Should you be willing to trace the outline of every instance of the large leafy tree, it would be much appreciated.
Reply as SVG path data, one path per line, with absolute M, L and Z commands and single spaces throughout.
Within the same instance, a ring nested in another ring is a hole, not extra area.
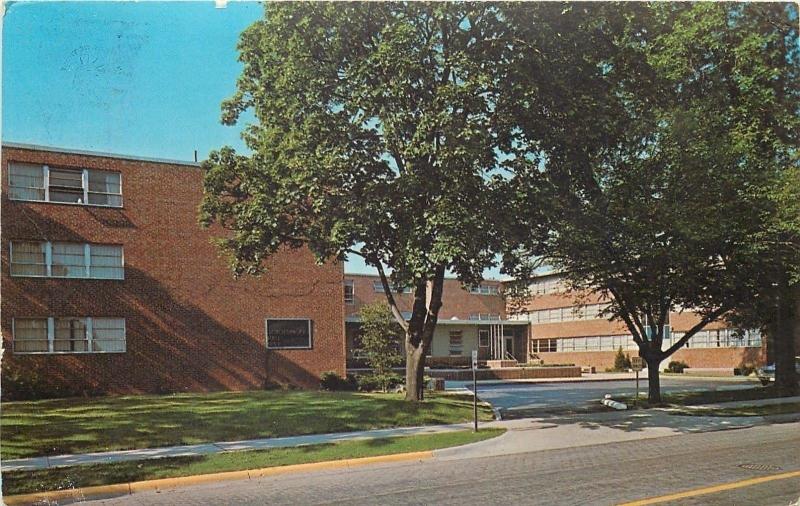
M 200 212 L 203 223 L 218 223 L 230 232 L 220 243 L 232 256 L 235 273 L 257 274 L 263 269 L 265 258 L 284 247 L 309 247 L 320 261 L 358 255 L 379 272 L 389 306 L 405 335 L 407 400 L 421 400 L 424 360 L 438 319 L 445 272 L 452 271 L 467 285 L 479 281 L 484 270 L 494 262 L 493 245 L 502 229 L 496 224 L 503 206 L 497 190 L 503 177 L 503 161 L 514 141 L 502 90 L 513 53 L 495 5 L 483 3 L 375 3 L 266 3 L 264 18 L 243 31 L 238 47 L 244 68 L 233 96 L 223 104 L 223 122 L 234 125 L 245 111 L 252 111 L 256 119 L 242 133 L 250 154 L 242 154 L 227 146 L 211 153 L 205 164 L 205 198 Z M 395 304 L 392 289 L 410 286 L 414 299 L 412 315 L 407 322 Z
M 521 200 L 518 204 L 523 221 L 530 201 L 546 200 L 549 230 L 544 242 L 549 261 L 564 270 L 573 288 L 598 291 L 610 299 L 609 316 L 625 323 L 649 368 L 649 400 L 660 403 L 658 364 L 685 344 L 698 330 L 736 308 L 753 273 L 751 238 L 764 228 L 764 188 L 789 163 L 791 150 L 796 148 L 796 62 L 791 45 L 797 35 L 789 27 L 797 12 L 788 5 L 700 4 L 543 5 L 541 16 L 551 21 L 534 27 L 520 22 L 515 28 L 532 48 L 517 67 L 521 75 L 515 79 L 529 155 L 517 164 Z M 700 320 L 677 341 L 664 334 L 671 311 L 696 311 Z M 541 206 L 535 206 L 525 230 L 536 230 Z M 537 75 L 547 68 L 547 82 L 526 80 L 526 76 Z

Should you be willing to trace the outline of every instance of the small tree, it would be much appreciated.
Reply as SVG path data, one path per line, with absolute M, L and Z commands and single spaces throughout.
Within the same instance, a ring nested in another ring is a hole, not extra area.
M 620 346 L 615 357 L 614 366 L 614 371 L 623 371 L 627 370 L 630 366 L 630 360 L 625 354 L 621 346 Z
M 363 306 L 360 310 L 361 325 L 360 344 L 359 351 L 365 356 L 367 364 L 373 371 L 373 375 L 385 393 L 387 389 L 392 376 L 392 368 L 401 364 L 403 358 L 400 352 L 400 344 L 402 336 L 402 330 L 395 320 L 388 306 L 380 302 Z

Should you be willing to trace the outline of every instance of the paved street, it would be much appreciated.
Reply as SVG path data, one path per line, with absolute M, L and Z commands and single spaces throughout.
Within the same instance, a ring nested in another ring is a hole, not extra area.
M 505 411 L 512 410 L 548 410 L 566 408 L 580 408 L 597 403 L 607 393 L 617 396 L 635 394 L 635 380 L 558 383 L 517 383 L 486 385 L 478 385 L 479 398 L 490 403 L 496 408 L 500 408 Z M 758 381 L 745 378 L 738 379 L 730 378 L 717 379 L 711 378 L 678 378 L 662 377 L 662 392 L 701 390 L 714 390 L 751 388 L 759 385 Z M 447 389 L 462 387 L 472 390 L 472 384 L 448 382 Z M 648 388 L 646 378 L 640 380 L 640 392 L 645 394 Z
M 391 464 L 343 470 L 304 473 L 138 494 L 90 504 L 127 505 L 189 505 L 204 504 L 269 505 L 358 504 L 519 504 L 598 505 L 613 504 L 754 478 L 800 470 L 800 423 L 790 423 L 723 431 L 672 436 L 598 445 L 488 457 L 469 457 L 466 446 L 463 459 L 453 455 L 416 463 Z M 800 478 L 793 477 L 756 485 L 687 498 L 671 504 L 726 504 L 788 505 L 800 497 Z M 547 438 L 547 430 L 530 430 L 529 438 Z

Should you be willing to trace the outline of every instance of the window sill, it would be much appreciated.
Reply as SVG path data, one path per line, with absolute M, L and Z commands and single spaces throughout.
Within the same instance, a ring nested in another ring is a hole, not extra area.
M 120 209 L 124 209 L 124 205 L 122 206 L 115 206 L 98 204 L 84 203 L 61 202 L 38 200 L 20 199 L 9 197 L 8 196 L 8 200 L 12 202 L 31 203 L 41 204 L 64 205 L 71 206 L 90 207 L 97 208 Z
M 52 352 L 46 351 L 25 352 L 17 351 L 13 351 L 13 354 L 18 355 L 92 355 L 115 354 L 126 353 L 128 350 L 123 350 L 121 351 L 56 351 Z

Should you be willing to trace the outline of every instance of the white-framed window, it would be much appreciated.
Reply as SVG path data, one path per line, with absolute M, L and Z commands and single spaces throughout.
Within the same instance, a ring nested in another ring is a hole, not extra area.
M 537 339 L 532 341 L 532 352 L 537 353 L 554 352 L 559 351 L 557 348 L 557 339 L 551 339 Z
M 490 334 L 489 330 L 485 329 L 481 329 L 478 331 L 479 341 L 479 347 L 489 347 L 490 341 Z
M 126 348 L 125 320 L 121 318 L 91 318 L 91 339 L 90 341 L 93 352 L 124 352 Z
M 463 331 L 459 330 L 449 331 L 449 355 L 453 356 L 457 356 L 462 355 L 463 349 Z
M 491 313 L 475 313 L 469 315 L 469 320 L 476 320 L 480 321 L 485 320 L 500 320 L 500 315 Z
M 9 166 L 9 195 L 11 199 L 18 200 L 50 202 L 115 207 L 122 207 L 121 173 L 117 172 L 91 169 L 80 169 L 56 167 L 35 164 L 11 162 Z
M 13 337 L 12 341 L 14 353 L 46 353 L 50 350 L 49 343 L 48 318 L 22 318 L 12 320 L 13 331 L 12 333 Z
M 23 241 L 12 241 L 10 244 L 10 271 L 12 276 L 38 276 L 45 277 L 49 275 L 49 269 L 47 257 L 47 243 L 43 242 Z
M 9 174 L 9 198 L 16 200 L 45 201 L 46 197 L 46 191 L 45 178 L 42 166 L 38 165 L 18 163 L 13 162 L 8 164 Z
M 266 343 L 267 349 L 312 349 L 313 345 L 312 324 L 312 320 L 308 318 L 267 318 L 265 321 Z
M 608 303 L 599 303 L 595 304 L 591 304 L 554 308 L 543 309 L 529 312 L 528 320 L 535 324 L 544 323 L 578 321 L 598 319 L 604 318 L 603 312 L 608 308 Z
M 373 288 L 374 292 L 379 293 L 385 293 L 382 282 L 379 280 L 373 280 Z M 392 291 L 395 293 L 411 293 L 411 287 L 403 287 L 402 289 L 398 290 L 392 287 Z
M 344 298 L 345 304 L 351 305 L 355 303 L 354 292 L 354 280 L 344 280 Z
M 12 276 L 29 277 L 46 277 L 100 279 L 124 279 L 124 268 L 123 247 L 119 245 L 111 245 L 64 242 L 26 241 L 10 241 L 10 263 Z
M 739 347 L 761 347 L 761 334 L 756 330 L 738 331 L 734 329 L 702 330 L 689 339 L 688 348 L 696 348 Z M 557 351 L 617 351 L 620 347 L 624 350 L 638 350 L 637 346 L 631 335 L 606 335 L 602 336 L 588 336 L 557 338 Z M 684 336 L 684 332 L 672 332 L 669 338 L 665 338 L 662 346 L 663 350 L 674 344 Z M 536 351 L 536 340 L 532 340 L 532 349 Z
M 529 288 L 532 293 L 538 295 L 565 292 L 565 285 L 562 279 L 558 277 L 553 278 L 547 278 L 534 281 Z
M 12 318 L 13 352 L 21 354 L 45 353 L 58 354 L 85 353 L 120 353 L 126 351 L 125 319 L 114 317 L 45 317 L 41 318 Z
M 499 290 L 497 285 L 492 285 L 480 284 L 480 285 L 468 288 L 471 294 L 488 295 L 499 295 Z

